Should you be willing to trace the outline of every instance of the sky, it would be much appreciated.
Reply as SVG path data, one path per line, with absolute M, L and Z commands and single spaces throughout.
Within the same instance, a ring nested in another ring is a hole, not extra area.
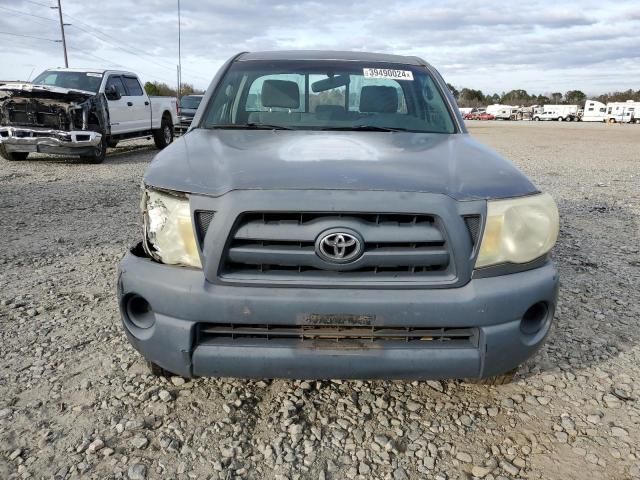
M 640 0 L 561 1 L 445 0 L 414 1 L 374 0 L 363 1 L 317 0 L 181 0 L 182 52 L 182 80 L 204 90 L 224 60 L 241 51 L 304 49 L 359 50 L 420 56 L 436 67 L 448 82 L 457 87 L 481 89 L 485 94 L 524 89 L 533 94 L 579 89 L 590 95 L 619 90 L 640 89 Z M 62 0 L 66 31 L 70 67 L 118 68 L 136 71 L 143 81 L 162 81 L 175 87 L 178 52 L 177 0 Z M 0 80 L 30 79 L 48 67 L 64 66 L 59 24 L 54 0 L 0 0 Z

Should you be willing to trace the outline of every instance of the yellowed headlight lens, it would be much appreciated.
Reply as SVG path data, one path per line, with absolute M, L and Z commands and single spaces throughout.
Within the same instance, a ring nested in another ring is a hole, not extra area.
M 476 264 L 476 268 L 505 263 L 527 263 L 549 252 L 557 240 L 559 229 L 559 215 L 554 199 L 548 194 L 539 194 L 513 199 L 491 201 L 487 202 L 487 217 L 483 236 Z
M 188 197 L 178 194 L 174 195 L 147 188 L 144 193 L 143 204 L 143 209 L 147 239 L 152 255 L 163 263 L 196 267 L 201 268 L 202 266 L 193 227 Z

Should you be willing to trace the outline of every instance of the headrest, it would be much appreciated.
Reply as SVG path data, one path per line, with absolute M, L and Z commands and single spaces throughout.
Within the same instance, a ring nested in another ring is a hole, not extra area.
M 382 113 L 396 113 L 398 109 L 398 96 L 397 89 L 393 87 L 381 86 L 364 86 L 361 91 L 359 112 Z
M 261 98 L 262 107 L 272 107 L 294 109 L 298 109 L 300 105 L 300 97 L 298 84 L 292 81 L 278 80 L 265 80 L 262 87 Z

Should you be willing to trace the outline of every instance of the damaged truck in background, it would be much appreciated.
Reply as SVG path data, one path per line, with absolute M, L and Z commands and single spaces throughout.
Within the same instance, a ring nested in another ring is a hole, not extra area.
M 177 100 L 172 97 L 150 97 L 145 93 L 137 76 L 130 72 L 107 70 L 52 69 L 45 71 L 28 84 L 16 83 L 0 86 L 0 155 L 8 160 L 24 160 L 32 153 L 41 153 L 67 155 L 78 155 L 84 161 L 90 163 L 101 163 L 105 159 L 107 147 L 115 147 L 120 140 L 153 137 L 156 146 L 161 150 L 173 141 L 174 125 L 177 121 Z

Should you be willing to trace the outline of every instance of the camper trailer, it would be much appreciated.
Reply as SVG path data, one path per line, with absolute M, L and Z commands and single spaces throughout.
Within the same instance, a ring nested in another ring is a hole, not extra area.
M 629 100 L 625 102 L 611 102 L 606 105 L 606 121 L 613 123 L 640 123 L 640 102 L 636 102 L 632 100 Z
M 565 121 L 570 121 L 577 120 L 579 105 L 544 105 L 541 110 L 538 110 L 534 115 L 533 120 L 536 121 L 546 120 Z
M 606 119 L 606 106 L 604 103 L 593 100 L 587 100 L 585 103 L 584 110 L 583 114 L 580 120 L 584 122 L 604 122 Z
M 486 107 L 486 113 L 496 116 L 501 112 L 509 111 L 519 108 L 516 106 L 497 104 L 493 104 Z

